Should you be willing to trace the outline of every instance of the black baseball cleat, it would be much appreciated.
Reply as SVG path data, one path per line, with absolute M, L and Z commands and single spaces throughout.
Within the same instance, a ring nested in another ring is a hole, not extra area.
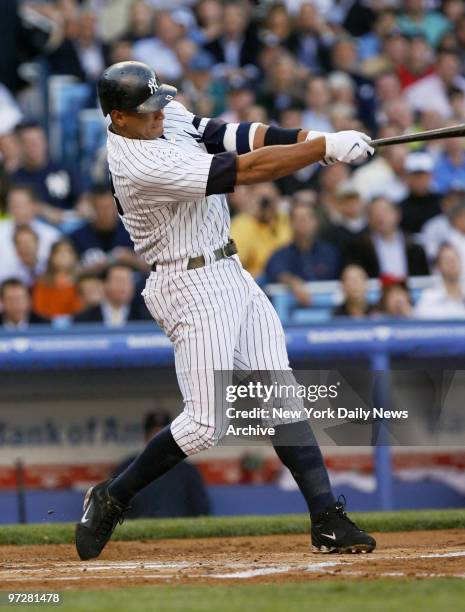
M 76 525 L 75 536 L 76 549 L 81 560 L 87 560 L 98 557 L 101 552 L 109 540 L 117 524 L 123 522 L 124 518 L 124 512 L 129 509 L 109 495 L 108 489 L 111 479 L 98 484 L 87 491 L 84 500 L 84 513 L 80 522 Z
M 313 552 L 326 553 L 368 553 L 373 551 L 376 546 L 376 542 L 374 538 L 359 528 L 345 513 L 346 499 L 341 495 L 337 502 L 322 512 L 312 524 L 311 533 L 312 546 Z

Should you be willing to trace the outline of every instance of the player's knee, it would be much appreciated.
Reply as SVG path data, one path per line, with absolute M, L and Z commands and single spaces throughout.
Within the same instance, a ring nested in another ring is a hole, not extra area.
M 215 427 L 208 426 L 210 427 L 203 428 L 201 432 L 198 435 L 198 439 L 197 443 L 201 451 L 212 447 L 217 445 L 221 437 L 218 433 Z
M 172 425 L 173 436 L 180 447 L 187 455 L 192 455 L 212 447 L 216 445 L 222 437 L 221 433 L 215 425 L 201 423 L 191 418 L 183 418 L 181 427 L 176 428 L 176 419 Z

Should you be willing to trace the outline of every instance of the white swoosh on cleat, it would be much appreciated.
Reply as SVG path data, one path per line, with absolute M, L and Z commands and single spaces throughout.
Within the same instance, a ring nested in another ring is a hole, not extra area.
M 85 523 L 89 521 L 90 519 L 86 517 L 91 507 L 91 504 L 89 504 L 81 520 L 81 523 Z
M 320 534 L 323 536 L 331 539 L 334 540 L 336 539 L 336 535 L 334 531 L 333 532 L 332 534 L 322 534 L 324 533 Z

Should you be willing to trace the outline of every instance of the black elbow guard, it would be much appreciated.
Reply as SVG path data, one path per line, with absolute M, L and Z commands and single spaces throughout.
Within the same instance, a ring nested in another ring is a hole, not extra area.
M 302 130 L 298 129 L 287 129 L 278 127 L 270 126 L 265 133 L 264 140 L 264 146 L 293 144 L 297 143 L 298 133 Z

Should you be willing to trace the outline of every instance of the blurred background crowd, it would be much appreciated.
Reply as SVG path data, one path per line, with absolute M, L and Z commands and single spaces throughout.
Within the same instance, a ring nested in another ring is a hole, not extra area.
M 149 269 L 133 252 L 131 241 L 118 217 L 107 178 L 105 155 L 105 124 L 95 98 L 95 80 L 106 65 L 131 58 L 150 64 L 163 80 L 179 87 L 178 99 L 199 116 L 219 116 L 230 122 L 250 121 L 322 131 L 356 129 L 380 137 L 465 123 L 465 3 L 460 0 L 297 0 L 269 1 L 169 0 L 1 0 L 0 39 L 0 290 L 2 326 L 14 329 L 41 322 L 100 322 L 112 327 L 150 318 L 139 294 Z M 229 197 L 233 235 L 244 265 L 273 298 L 286 294 L 287 304 L 280 312 L 286 323 L 319 321 L 334 317 L 457 318 L 465 318 L 465 151 L 463 138 L 381 148 L 373 158 L 360 167 L 313 165 L 273 183 L 239 187 Z M 285 287 L 284 293 L 272 289 L 275 283 Z

